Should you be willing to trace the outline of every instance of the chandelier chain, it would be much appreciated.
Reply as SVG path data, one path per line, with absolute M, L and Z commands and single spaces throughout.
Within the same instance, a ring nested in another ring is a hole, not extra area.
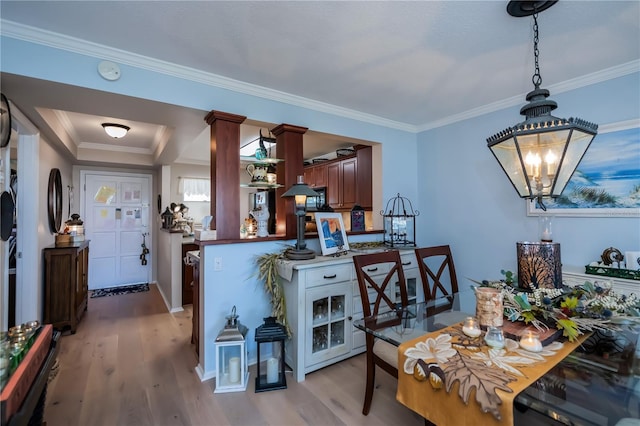
M 533 14 L 534 23 L 533 27 L 534 33 L 534 50 L 535 68 L 535 72 L 532 78 L 532 82 L 537 89 L 542 84 L 542 80 L 540 72 L 539 63 L 539 52 L 538 45 L 539 39 L 538 30 L 537 13 Z

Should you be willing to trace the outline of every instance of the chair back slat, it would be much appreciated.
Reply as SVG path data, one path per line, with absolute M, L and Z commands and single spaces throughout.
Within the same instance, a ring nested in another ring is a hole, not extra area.
M 403 270 L 400 256 L 398 251 L 393 250 L 378 253 L 359 255 L 353 257 L 363 308 L 363 315 L 367 317 L 378 313 L 396 309 L 397 306 L 408 306 L 408 298 L 405 275 Z M 396 283 L 398 283 L 398 288 L 400 295 L 400 300 L 396 301 L 390 297 L 387 291 L 391 289 L 392 294 L 396 296 Z M 382 267 L 385 267 L 390 264 L 390 269 L 385 275 L 377 273 Z
M 426 247 L 414 249 L 417 259 L 426 301 L 452 295 L 458 292 L 458 283 L 453 259 L 449 245 L 441 245 L 443 246 Z

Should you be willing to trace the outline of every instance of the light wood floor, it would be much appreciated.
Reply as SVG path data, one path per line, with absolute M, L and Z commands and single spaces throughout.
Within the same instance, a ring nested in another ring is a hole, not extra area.
M 152 284 L 150 292 L 89 299 L 88 310 L 74 335 L 66 333 L 61 337 L 58 373 L 49 385 L 45 413 L 46 426 L 71 425 L 240 425 L 393 425 L 422 426 L 424 420 L 395 401 L 396 380 L 381 370 L 377 371 L 377 385 L 370 414 L 366 417 L 361 414 L 364 392 L 365 358 L 361 355 L 307 375 L 305 382 L 297 383 L 290 374 L 287 378 L 288 389 L 259 393 L 254 392 L 254 369 L 246 392 L 213 394 L 214 380 L 201 383 L 194 369 L 197 360 L 190 341 L 191 327 L 191 308 L 176 314 L 168 313 L 156 286 Z

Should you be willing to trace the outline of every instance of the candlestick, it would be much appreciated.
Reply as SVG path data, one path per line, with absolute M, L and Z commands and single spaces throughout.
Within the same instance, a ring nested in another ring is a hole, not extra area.
M 278 382 L 279 376 L 279 371 L 278 373 L 279 367 L 279 363 L 277 358 L 269 358 L 267 361 L 267 383 L 273 383 Z
M 542 345 L 539 339 L 538 333 L 531 331 L 525 331 L 521 336 L 519 344 L 524 349 L 533 352 L 538 352 L 542 351 Z
M 238 357 L 233 357 L 229 359 L 229 381 L 232 383 L 238 383 L 240 380 L 240 358 Z

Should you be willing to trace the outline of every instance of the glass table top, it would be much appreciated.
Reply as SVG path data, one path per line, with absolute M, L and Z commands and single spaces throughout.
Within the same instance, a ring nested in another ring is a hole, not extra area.
M 529 424 L 533 416 L 553 419 L 554 423 L 572 425 L 615 425 L 624 418 L 640 419 L 640 352 L 639 339 L 640 325 L 636 323 L 619 325 L 619 331 L 596 331 L 575 351 L 532 385 L 519 394 L 515 400 L 516 423 Z M 461 312 L 459 294 L 452 297 L 410 305 L 354 321 L 355 327 L 397 346 L 405 342 L 456 323 L 473 314 Z

